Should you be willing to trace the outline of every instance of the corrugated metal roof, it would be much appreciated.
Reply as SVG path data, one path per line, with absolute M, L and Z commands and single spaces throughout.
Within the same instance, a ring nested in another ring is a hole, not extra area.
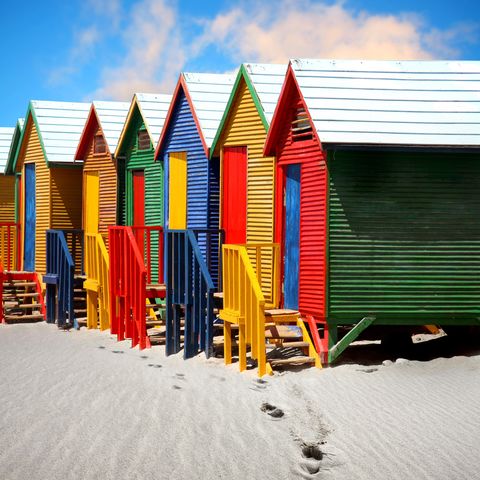
M 188 89 L 188 93 L 192 101 L 193 107 L 205 140 L 207 147 L 211 147 L 213 141 L 223 115 L 235 81 L 236 75 L 220 74 L 186 73 L 182 73 Z
M 245 63 L 243 65 L 248 74 L 252 84 L 256 92 L 264 112 L 266 119 L 269 125 L 274 113 L 285 77 L 287 66 L 286 64 L 261 64 Z
M 135 93 L 132 105 L 136 98 L 140 111 L 144 120 L 152 142 L 155 149 L 159 139 L 168 110 L 172 99 L 172 95 L 166 94 L 157 94 Z
M 11 145 L 15 128 L 13 127 L 0 127 L 0 174 L 4 173 L 7 163 Z
M 74 157 L 88 114 L 91 105 L 90 103 L 70 102 L 44 101 L 31 100 L 31 104 L 37 123 L 42 143 L 49 163 L 69 163 L 74 161 Z
M 115 152 L 121 132 L 125 123 L 130 106 L 130 102 L 98 101 L 94 101 L 93 106 L 105 137 L 109 149 L 111 153 Z
M 324 143 L 459 146 L 480 146 L 480 61 L 350 61 L 295 59 L 290 62 L 320 139 Z

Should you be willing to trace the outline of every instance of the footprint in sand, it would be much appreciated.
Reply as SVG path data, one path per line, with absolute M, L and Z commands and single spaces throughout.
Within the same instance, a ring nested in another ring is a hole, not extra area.
M 378 368 L 369 368 L 367 369 L 356 369 L 356 371 L 367 373 L 372 373 L 378 371 Z
M 125 351 L 117 350 L 112 350 L 112 353 L 119 354 L 123 354 L 124 352 Z
M 278 419 L 283 417 L 285 412 L 281 409 L 267 402 L 264 402 L 261 406 L 260 408 L 262 412 L 266 413 L 273 418 Z
M 178 380 L 186 381 L 185 374 L 180 373 L 176 373 L 174 378 L 176 378 Z
M 253 387 L 250 387 L 251 390 L 257 391 L 261 391 L 265 390 L 268 386 L 268 382 L 266 380 L 260 379 L 256 379 L 251 383 L 253 383 Z
M 163 367 L 162 366 L 161 364 L 155 364 L 152 363 L 148 364 L 148 367 L 159 368 Z
M 99 349 L 106 349 L 106 347 L 102 345 L 97 347 Z
M 176 390 L 180 390 L 183 388 L 177 385 L 173 385 L 172 388 Z
M 148 359 L 149 357 L 145 355 L 140 356 L 141 359 Z
M 308 443 L 303 443 L 301 446 L 303 460 L 300 464 L 300 467 L 307 473 L 311 475 L 317 474 L 320 470 L 321 466 L 321 462 L 324 458 L 324 454 L 320 448 L 318 444 Z

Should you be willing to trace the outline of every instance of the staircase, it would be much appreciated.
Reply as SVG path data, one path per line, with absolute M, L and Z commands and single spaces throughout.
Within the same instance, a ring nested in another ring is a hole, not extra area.
M 132 227 L 109 227 L 110 267 L 109 284 L 111 333 L 116 334 L 118 340 L 131 339 L 132 347 L 139 346 L 140 349 L 149 348 L 152 343 L 163 343 L 165 339 L 165 323 L 161 315 L 161 302 L 165 297 L 166 289 L 163 278 L 163 228 L 159 226 L 136 226 Z M 152 327 L 147 331 L 147 327 Z
M 219 315 L 224 323 L 223 341 L 225 364 L 232 364 L 233 348 L 238 349 L 238 359 L 240 371 L 245 371 L 249 360 L 256 363 L 259 376 L 272 373 L 273 369 L 287 366 L 312 365 L 321 368 L 321 362 L 304 323 L 297 311 L 278 308 L 278 300 L 279 248 L 277 244 L 250 244 L 246 245 L 223 245 L 223 291 L 224 306 Z M 267 286 L 269 301 L 267 304 L 261 285 L 262 274 L 259 270 L 262 263 L 259 259 L 261 249 L 271 248 L 273 270 L 271 274 L 271 284 Z M 257 273 L 253 268 L 248 251 L 252 248 L 256 250 L 255 254 Z
M 0 295 L 3 307 L 1 312 L 0 323 L 20 323 L 45 321 L 45 306 L 41 291 L 41 287 L 36 274 L 31 272 L 7 271 L 0 271 L 1 282 Z
M 46 319 L 48 323 L 56 323 L 59 328 L 79 327 L 78 320 L 85 316 L 84 307 L 78 300 L 85 295 L 81 291 L 80 277 L 83 271 L 83 265 L 84 239 L 82 230 L 73 229 L 59 230 L 51 229 L 46 231 L 46 242 L 47 254 L 46 259 L 47 271 L 43 278 L 46 288 Z
M 165 237 L 165 249 L 167 253 L 166 276 L 166 301 L 167 305 L 166 320 L 166 355 L 177 353 L 183 348 L 184 358 L 190 358 L 203 351 L 208 358 L 213 352 L 214 297 L 215 285 L 210 273 L 212 271 L 218 277 L 218 246 L 219 230 L 208 229 L 196 230 L 167 230 Z M 201 235 L 205 235 L 202 245 L 204 252 L 203 254 L 198 240 Z

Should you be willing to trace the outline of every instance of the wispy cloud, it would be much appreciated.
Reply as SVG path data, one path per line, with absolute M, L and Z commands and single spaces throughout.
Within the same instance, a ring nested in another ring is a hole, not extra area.
M 76 72 L 78 67 L 87 64 L 93 45 L 108 39 L 116 44 L 115 55 L 108 56 L 109 62 L 94 73 L 98 78 L 98 88 L 89 97 L 129 100 L 135 91 L 170 92 L 181 70 L 193 62 L 201 63 L 206 71 L 230 70 L 238 63 L 247 61 L 266 62 L 287 62 L 289 58 L 420 59 L 453 58 L 460 55 L 462 45 L 469 41 L 478 41 L 478 24 L 456 25 L 444 30 L 432 28 L 424 17 L 410 13 L 398 14 L 380 14 L 348 7 L 346 1 L 327 2 L 308 0 L 278 0 L 274 2 L 257 2 L 253 0 L 239 0 L 234 7 L 226 8 L 210 17 L 196 18 L 181 16 L 176 2 L 169 0 L 139 0 L 128 7 L 119 0 L 87 1 L 92 17 L 91 27 L 76 33 L 69 61 L 51 74 L 51 79 L 57 81 Z M 219 65 L 218 53 L 228 61 Z
M 58 85 L 64 82 L 74 74 L 80 70 L 83 66 L 93 55 L 95 47 L 100 39 L 100 34 L 98 28 L 95 26 L 88 26 L 90 27 L 75 32 L 74 37 L 73 44 L 68 53 L 68 60 L 65 65 L 52 69 L 48 76 L 48 83 L 53 86 Z

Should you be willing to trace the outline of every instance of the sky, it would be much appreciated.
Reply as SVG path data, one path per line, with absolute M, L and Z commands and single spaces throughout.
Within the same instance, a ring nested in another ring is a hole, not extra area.
M 449 59 L 480 60 L 480 2 L 476 0 L 236 0 L 25 0 L 21 2 L 3 2 L 0 23 L 0 49 L 2 61 L 0 69 L 0 126 L 14 126 L 17 118 L 25 115 L 30 99 L 72 101 L 113 100 L 130 101 L 134 92 L 172 93 L 180 71 L 224 73 L 233 71 L 241 62 L 287 63 L 289 58 L 390 59 Z

